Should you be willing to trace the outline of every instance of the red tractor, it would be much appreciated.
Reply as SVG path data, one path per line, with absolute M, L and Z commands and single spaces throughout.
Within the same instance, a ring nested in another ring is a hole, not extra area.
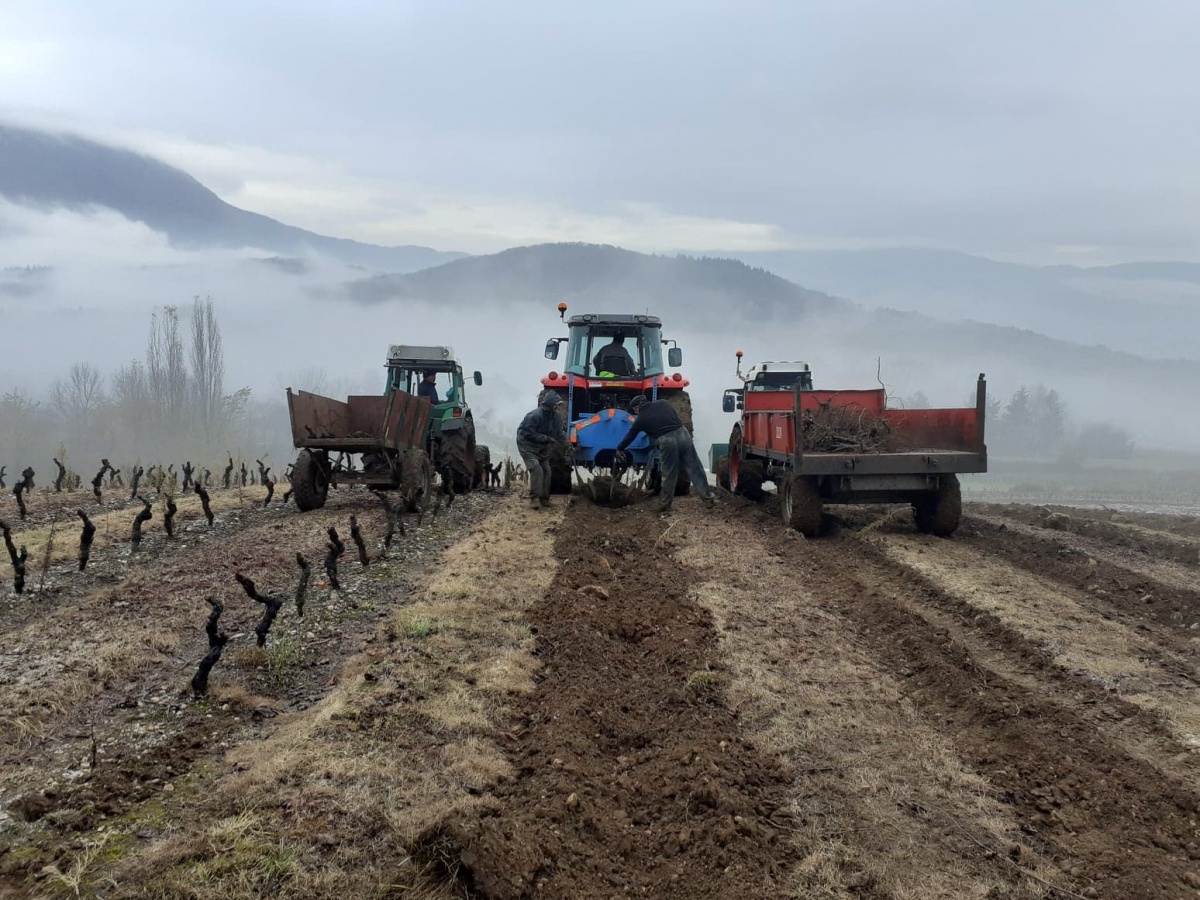
M 613 467 L 616 447 L 627 432 L 633 417 L 628 409 L 630 400 L 639 395 L 670 402 L 690 432 L 692 425 L 692 413 L 687 380 L 678 373 L 666 375 L 662 348 L 667 345 L 666 364 L 674 369 L 682 365 L 682 350 L 672 341 L 663 339 L 660 318 L 639 314 L 583 314 L 566 317 L 567 304 L 559 303 L 558 312 L 568 327 L 568 336 L 547 340 L 544 357 L 557 360 L 562 342 L 568 344 L 563 372 L 553 371 L 542 379 L 543 390 L 555 389 L 566 400 L 565 432 L 574 453 L 573 464 L 588 470 Z M 652 491 L 658 476 L 658 460 L 645 435 L 639 435 L 627 449 L 633 470 L 645 472 Z M 571 492 L 571 464 L 564 453 L 551 460 L 551 490 L 556 493 Z M 686 494 L 691 486 L 686 474 L 681 474 L 675 493 Z

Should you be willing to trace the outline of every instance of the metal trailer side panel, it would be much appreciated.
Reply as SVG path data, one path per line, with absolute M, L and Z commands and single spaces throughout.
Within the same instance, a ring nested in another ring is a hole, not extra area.
M 882 415 L 901 434 L 903 443 L 914 446 L 906 451 L 883 453 L 805 453 L 803 449 L 804 420 L 800 410 L 812 407 L 805 401 L 811 393 L 796 389 L 793 402 L 792 467 L 797 475 L 844 475 L 848 474 L 877 475 L 978 473 L 987 471 L 987 452 L 985 439 L 986 379 L 981 373 L 977 382 L 976 408 L 918 410 L 882 410 Z
M 350 408 L 345 402 L 304 391 L 292 392 L 290 387 L 287 391 L 294 447 L 307 447 L 310 439 L 327 439 L 350 436 Z
M 389 397 L 390 404 L 387 413 L 386 433 L 392 435 L 394 449 L 401 450 L 413 447 L 424 448 L 429 428 L 432 406 L 428 398 L 395 391 Z
M 388 395 L 356 395 L 342 401 L 304 391 L 294 392 L 289 388 L 287 392 L 294 447 L 303 448 L 365 452 L 386 447 L 397 451 L 416 446 L 423 446 L 431 408 L 428 400 L 399 392 Z

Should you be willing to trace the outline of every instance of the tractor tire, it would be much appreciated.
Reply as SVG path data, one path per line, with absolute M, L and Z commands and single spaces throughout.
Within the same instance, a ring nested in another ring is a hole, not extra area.
M 448 478 L 455 494 L 469 493 L 473 488 L 476 476 L 476 446 L 473 420 L 468 418 L 463 423 L 462 427 L 454 431 L 444 432 L 441 437 L 437 467 L 444 477 Z
M 407 511 L 421 513 L 427 509 L 433 494 L 434 469 L 426 452 L 418 448 L 411 448 L 404 452 L 400 462 L 401 480 L 401 490 L 404 498 L 403 504 Z
M 822 501 L 818 488 L 812 479 L 788 474 L 782 481 L 780 489 L 781 513 L 786 526 L 799 532 L 808 538 L 815 537 L 820 529 L 822 514 Z
M 689 394 L 683 390 L 669 390 L 660 392 L 660 397 L 665 400 L 675 410 L 694 441 L 692 407 Z M 674 493 L 675 496 L 685 496 L 689 494 L 691 486 L 690 476 L 687 471 L 686 466 L 681 466 Z
M 758 462 L 742 459 L 742 434 L 740 425 L 735 425 L 731 434 L 729 444 L 729 480 L 731 493 L 743 496 L 754 502 L 760 502 L 765 495 L 762 486 L 764 479 L 763 467 Z
M 301 511 L 310 511 L 322 508 L 325 504 L 328 496 L 329 482 L 328 460 L 324 453 L 318 453 L 305 449 L 300 451 L 294 464 L 290 481 L 296 506 Z
M 473 488 L 477 489 L 488 486 L 490 482 L 491 464 L 490 448 L 485 445 L 477 445 L 475 449 L 475 474 Z
M 568 495 L 572 493 L 573 485 L 572 475 L 573 467 L 568 461 L 567 444 L 559 442 L 553 445 L 549 452 L 550 482 L 550 494 L 555 495 Z M 564 436 L 567 434 L 566 405 L 559 407 L 560 411 L 557 415 L 558 421 L 558 432 Z
M 916 525 L 921 532 L 941 537 L 949 537 L 958 529 L 961 519 L 962 506 L 960 485 L 956 475 L 942 476 L 941 488 L 927 497 L 913 503 Z

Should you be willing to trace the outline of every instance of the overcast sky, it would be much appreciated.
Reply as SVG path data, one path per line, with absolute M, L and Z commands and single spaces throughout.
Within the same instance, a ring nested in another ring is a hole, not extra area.
M 1101 263 L 1131 259 L 1200 259 L 1200 3 L 1190 2 L 751 2 L 305 2 L 6 2 L 0 5 L 0 119 L 74 131 L 149 152 L 190 172 L 230 202 L 320 232 L 380 243 L 416 243 L 477 253 L 544 240 L 590 240 L 655 251 L 745 250 L 921 244 L 1031 262 Z

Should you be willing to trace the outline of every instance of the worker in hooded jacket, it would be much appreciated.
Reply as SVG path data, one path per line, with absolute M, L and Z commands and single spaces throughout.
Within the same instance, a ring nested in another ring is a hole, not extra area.
M 558 414 L 558 408 L 564 401 L 555 390 L 547 390 L 542 395 L 537 408 L 526 415 L 517 429 L 517 448 L 529 472 L 530 496 L 531 507 L 547 507 L 551 505 L 549 497 L 551 481 L 550 454 L 555 445 L 564 444 L 566 440 L 564 425 Z

